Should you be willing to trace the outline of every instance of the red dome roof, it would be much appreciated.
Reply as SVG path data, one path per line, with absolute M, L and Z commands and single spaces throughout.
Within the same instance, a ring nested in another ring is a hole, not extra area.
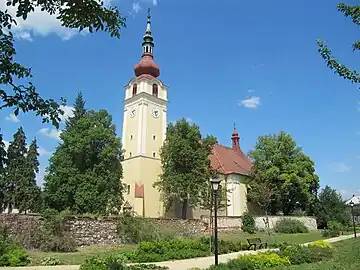
M 160 71 L 159 67 L 155 62 L 151 53 L 143 53 L 141 61 L 136 65 L 135 64 L 134 70 L 135 74 L 137 77 L 143 75 L 143 74 L 147 74 L 152 76 L 156 78 L 157 77 L 160 75 Z

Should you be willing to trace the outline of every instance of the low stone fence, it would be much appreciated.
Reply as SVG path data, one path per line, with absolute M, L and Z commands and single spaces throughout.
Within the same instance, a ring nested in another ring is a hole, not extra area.
M 67 218 L 65 225 L 65 229 L 71 234 L 79 246 L 84 246 L 96 244 L 114 244 L 121 243 L 121 237 L 119 237 L 117 230 L 118 222 L 120 217 L 80 217 L 72 216 Z M 201 219 L 185 220 L 160 218 L 147 220 L 151 222 L 158 228 L 172 234 L 185 236 L 202 235 L 209 232 L 209 217 L 202 217 Z M 15 236 L 30 236 L 34 234 L 43 222 L 41 216 L 37 215 L 5 214 L 0 214 L 0 225 L 4 225 L 9 228 L 11 234 Z M 241 230 L 242 224 L 242 217 L 226 217 L 220 216 L 218 219 L 218 226 L 220 231 L 229 230 Z M 310 230 L 316 230 L 316 220 L 312 217 L 294 217 L 268 216 L 270 228 L 273 228 L 278 219 L 285 218 L 299 219 Z M 264 217 L 255 217 L 256 227 L 259 229 L 265 229 Z
M 277 221 L 286 218 L 299 220 L 310 230 L 317 230 L 317 223 L 315 217 L 306 217 L 284 216 L 268 216 L 269 228 L 273 229 Z M 219 216 L 218 219 L 218 226 L 219 230 L 232 230 L 241 229 L 242 225 L 242 216 L 236 217 L 231 217 Z M 266 218 L 263 216 L 254 216 L 255 222 L 255 226 L 260 230 L 265 230 L 265 222 Z M 204 216 L 200 218 L 206 223 L 209 223 L 209 217 Z

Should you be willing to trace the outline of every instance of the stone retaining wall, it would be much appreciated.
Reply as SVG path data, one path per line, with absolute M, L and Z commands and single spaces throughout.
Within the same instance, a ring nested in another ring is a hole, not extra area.
M 284 218 L 295 219 L 299 220 L 310 230 L 317 230 L 317 223 L 315 218 L 313 217 L 305 217 L 285 216 L 268 216 L 269 224 L 269 229 L 273 229 L 277 221 Z M 242 217 L 227 217 L 221 216 L 219 217 L 218 218 L 218 228 L 221 230 L 230 230 L 241 229 L 242 225 Z M 265 229 L 265 217 L 263 216 L 257 216 L 253 218 L 255 219 L 255 225 L 257 229 L 261 230 Z M 202 220 L 206 223 L 210 222 L 209 221 L 209 217 L 202 217 Z
M 119 217 L 77 217 L 73 216 L 68 218 L 65 228 L 72 236 L 79 246 L 83 246 L 97 244 L 112 244 L 121 243 L 121 239 L 118 235 L 117 230 L 117 226 Z M 160 219 L 147 219 L 157 227 L 170 233 L 184 236 L 201 235 L 208 231 L 209 227 L 209 217 L 203 217 L 198 220 Z M 0 214 L 0 225 L 4 225 L 8 227 L 12 235 L 17 236 L 29 236 L 33 235 L 43 222 L 41 217 L 37 215 L 5 214 Z M 241 230 L 242 224 L 242 217 L 225 217 L 219 216 L 218 223 L 219 230 Z M 316 230 L 316 220 L 312 217 L 285 217 L 287 218 L 298 219 L 304 223 L 310 230 Z M 263 217 L 255 217 L 256 225 L 258 229 L 264 229 L 265 225 Z M 284 217 L 274 216 L 269 216 L 269 222 L 270 228 L 274 228 L 275 222 Z

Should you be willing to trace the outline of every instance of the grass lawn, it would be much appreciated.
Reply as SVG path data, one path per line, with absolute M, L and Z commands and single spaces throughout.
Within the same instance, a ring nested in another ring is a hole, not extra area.
M 32 261 L 31 265 L 40 265 L 41 259 L 52 256 L 60 260 L 63 264 L 68 265 L 79 265 L 83 263 L 87 257 L 91 257 L 97 255 L 103 255 L 111 253 L 125 252 L 135 249 L 136 245 L 102 245 L 98 246 L 91 246 L 79 248 L 78 252 L 72 253 L 50 253 L 34 251 L 28 251 Z M 246 242 L 247 238 L 259 237 L 264 240 L 266 240 L 269 244 L 274 243 L 281 243 L 285 242 L 292 243 L 304 243 L 322 239 L 320 230 L 308 233 L 300 234 L 272 234 L 270 237 L 263 232 L 259 232 L 255 234 L 250 235 L 242 232 L 218 232 L 221 239 L 237 242 L 239 241 Z
M 333 244 L 334 248 L 334 258 L 328 261 L 311 264 L 306 264 L 294 266 L 278 268 L 271 268 L 271 270 L 316 270 L 356 270 L 360 269 L 360 238 L 354 239 L 353 237 L 352 239 L 341 241 Z

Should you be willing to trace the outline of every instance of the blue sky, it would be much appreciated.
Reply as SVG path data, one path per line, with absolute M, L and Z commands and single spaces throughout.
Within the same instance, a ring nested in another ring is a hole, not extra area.
M 95 109 L 106 108 L 112 115 L 120 137 L 122 127 L 124 90 L 123 86 L 134 76 L 133 67 L 141 58 L 141 40 L 145 30 L 147 8 L 152 7 L 152 28 L 155 41 L 155 59 L 161 69 L 161 78 L 169 87 L 168 120 L 172 121 L 185 117 L 199 125 L 203 133 L 215 135 L 222 144 L 229 145 L 234 121 L 241 136 L 241 148 L 246 151 L 251 150 L 255 144 L 258 136 L 283 130 L 291 134 L 306 153 L 315 161 L 322 185 L 329 184 L 347 197 L 355 193 L 360 194 L 359 176 L 360 148 L 360 95 L 357 87 L 333 74 L 326 66 L 317 52 L 316 39 L 325 39 L 342 62 L 360 70 L 351 46 L 356 37 L 356 26 L 335 9 L 338 1 L 331 0 L 277 1 L 245 0 L 241 1 L 169 0 L 148 1 L 112 0 L 112 4 L 118 5 L 123 15 L 128 17 L 127 21 L 128 27 L 122 31 L 122 38 L 118 40 L 103 33 L 91 34 L 81 34 L 61 28 L 56 20 L 38 11 L 32 14 L 26 22 L 20 22 L 16 32 L 17 61 L 33 68 L 34 82 L 39 92 L 45 97 L 58 98 L 63 95 L 71 106 L 78 91 L 82 89 L 88 108 Z M 18 119 L 10 116 L 11 110 L 1 110 L 0 117 L 5 140 L 10 141 L 19 126 L 23 126 L 29 140 L 36 137 L 41 148 L 41 172 L 37 180 L 40 184 L 49 157 L 59 142 L 56 138 L 58 132 L 32 114 L 20 114 Z M 356 4 L 355 0 L 349 0 L 348 4 Z

